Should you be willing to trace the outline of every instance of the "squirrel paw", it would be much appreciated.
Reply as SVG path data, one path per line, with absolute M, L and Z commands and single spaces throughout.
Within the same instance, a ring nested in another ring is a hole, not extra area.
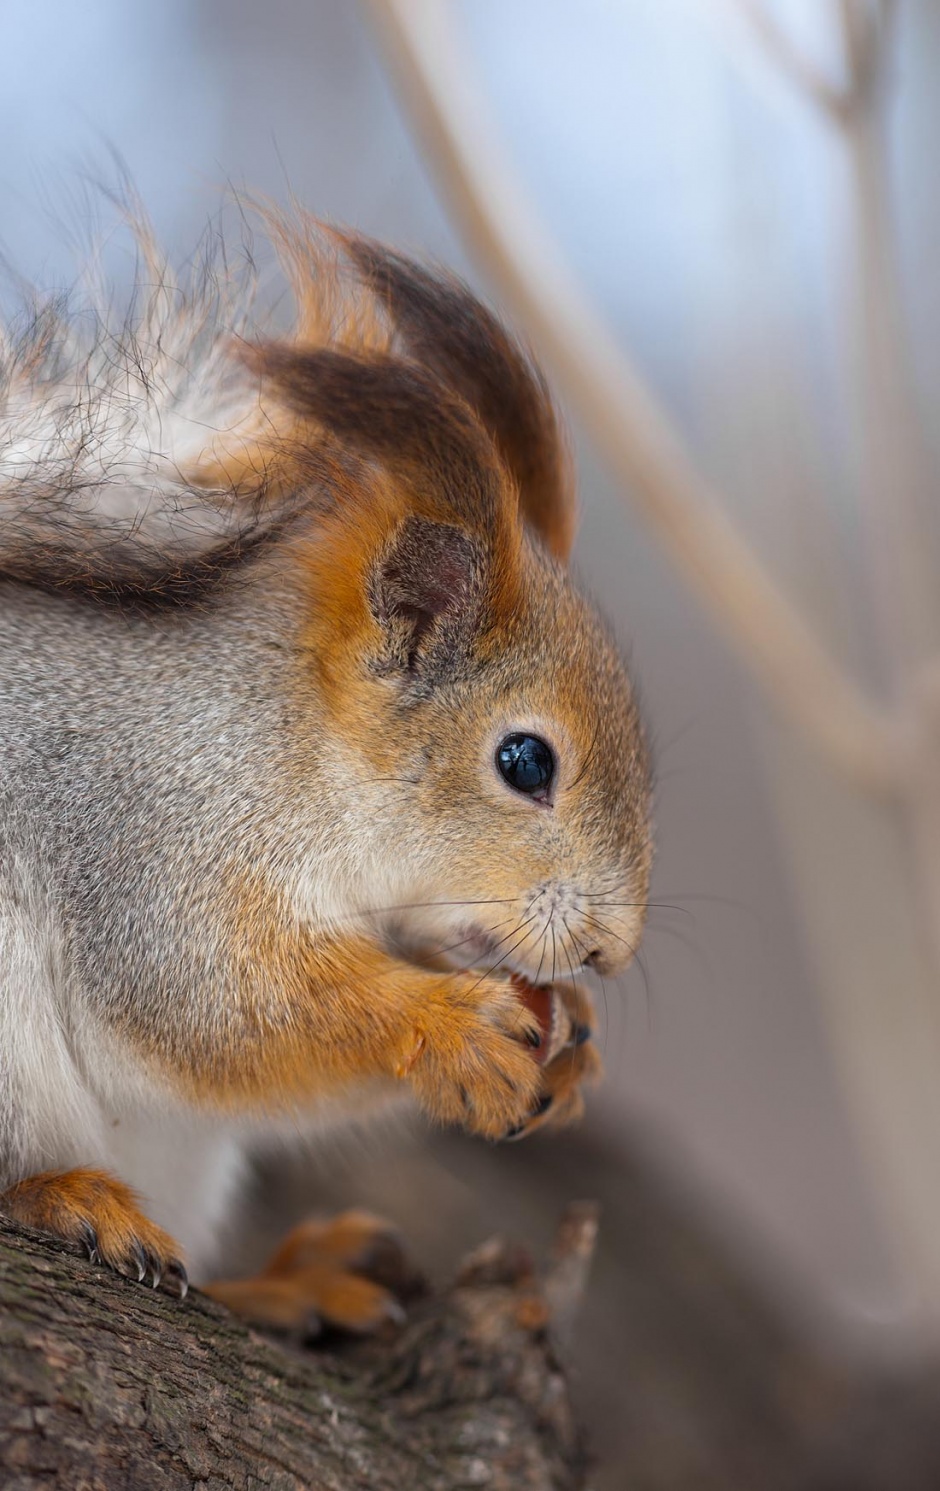
M 327 1221 L 307 1221 L 292 1229 L 264 1269 L 250 1279 L 212 1282 L 203 1291 L 242 1317 L 254 1323 L 314 1336 L 325 1323 L 360 1335 L 376 1331 L 387 1323 L 401 1324 L 405 1317 L 401 1300 L 422 1291 L 424 1282 L 407 1262 L 398 1233 L 391 1224 L 364 1211 L 350 1210 Z
M 129 1278 L 163 1287 L 184 1298 L 188 1288 L 186 1272 L 173 1239 L 145 1216 L 132 1189 L 103 1170 L 78 1168 L 67 1171 L 45 1172 L 19 1182 L 0 1196 L 0 1211 L 19 1222 L 85 1248 L 92 1263 L 102 1263 Z
M 601 1060 L 593 1041 L 595 1021 L 593 1006 L 586 990 L 577 984 L 554 985 L 553 994 L 562 1006 L 559 1016 L 567 1021 L 567 1038 L 541 1072 L 541 1093 L 526 1119 L 511 1129 L 502 1137 L 515 1140 L 527 1136 L 540 1128 L 548 1126 L 558 1127 L 575 1122 L 583 1115 L 584 1105 L 581 1089 L 584 1084 L 597 1079 L 601 1071 Z
M 445 998 L 423 1010 L 409 1046 L 399 1061 L 396 1074 L 409 1080 L 424 1108 L 435 1118 L 492 1139 L 502 1138 L 508 1130 L 523 1123 L 539 1099 L 543 1077 L 534 1055 L 542 1040 L 538 1019 L 519 999 L 509 981 L 460 974 L 449 980 Z

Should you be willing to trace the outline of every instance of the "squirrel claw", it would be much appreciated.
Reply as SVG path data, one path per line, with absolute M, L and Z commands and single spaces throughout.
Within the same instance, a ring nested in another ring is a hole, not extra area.
M 547 1125 L 558 1127 L 575 1121 L 583 1112 L 582 1086 L 596 1078 L 601 1066 L 590 1021 L 591 1009 L 584 989 L 574 987 L 565 991 L 570 1023 L 570 1032 L 564 1045 L 542 1070 L 544 1094 L 523 1121 L 508 1129 L 501 1137 L 507 1141 L 516 1141 Z
M 136 1268 L 137 1282 L 143 1283 L 146 1277 L 148 1269 L 148 1258 L 143 1247 L 138 1239 L 134 1238 L 131 1242 L 128 1251 L 129 1255 L 126 1261 L 126 1266 L 122 1265 L 120 1270 L 127 1277 L 133 1277 L 133 1272 Z
M 168 1269 L 180 1268 L 173 1239 L 143 1215 L 134 1192 L 116 1178 L 101 1170 L 78 1168 L 70 1171 L 42 1173 L 17 1183 L 0 1197 L 0 1207 L 15 1219 L 84 1248 L 91 1263 L 112 1268 L 118 1274 L 142 1284 L 151 1275 L 153 1288 L 158 1288 Z
M 503 1141 L 514 1141 L 524 1136 L 530 1129 L 536 1120 L 544 1116 L 552 1106 L 554 1102 L 554 1096 L 546 1093 L 537 1103 L 528 1117 L 524 1122 L 509 1129 L 503 1136 Z
M 85 1247 L 89 1261 L 94 1264 L 101 1264 L 101 1259 L 99 1251 L 97 1234 L 92 1226 L 87 1222 L 82 1224 L 80 1240 L 81 1245 Z
M 178 1259 L 171 1259 L 164 1276 L 164 1287 L 166 1288 L 172 1284 L 175 1285 L 177 1296 L 180 1300 L 185 1300 L 189 1287 L 188 1273 L 182 1262 Z

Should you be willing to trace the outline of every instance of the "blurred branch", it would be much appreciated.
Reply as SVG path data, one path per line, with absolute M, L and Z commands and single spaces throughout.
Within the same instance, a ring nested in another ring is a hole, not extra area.
M 846 256 L 849 264 L 846 338 L 855 427 L 853 431 L 860 507 L 866 534 L 876 621 L 881 629 L 883 653 L 901 691 L 912 693 L 912 673 L 933 656 L 940 641 L 940 587 L 937 582 L 937 554 L 931 550 L 932 520 L 924 505 L 933 501 L 933 484 L 918 402 L 912 354 L 906 327 L 898 242 L 890 189 L 882 88 L 870 89 L 866 106 L 848 120 L 843 135 L 849 178 L 850 217 L 847 226 Z M 882 76 L 886 70 L 887 22 L 877 27 L 860 0 L 839 0 L 844 49 L 850 65 Z
M 570 1343 L 582 1305 L 597 1240 L 601 1208 L 594 1202 L 570 1203 L 557 1231 L 550 1266 L 544 1279 L 543 1288 L 555 1339 L 564 1344 Z
M 845 313 L 846 369 L 852 419 L 851 440 L 870 568 L 875 617 L 881 636 L 883 658 L 902 694 L 913 696 L 909 677 L 916 663 L 933 654 L 940 639 L 940 604 L 929 540 L 930 524 L 921 508 L 930 487 L 904 316 L 884 138 L 885 83 L 896 15 L 894 0 L 833 0 L 818 13 L 833 18 L 838 34 L 847 81 L 841 89 L 827 81 L 774 18 L 764 0 L 728 0 L 753 33 L 773 66 L 835 126 L 848 166 L 849 219 L 846 228 L 846 254 L 850 269 Z
M 833 1033 L 855 1099 L 855 1115 L 893 1236 L 901 1242 L 905 1277 L 917 1293 L 921 1326 L 934 1342 L 940 1334 L 940 1274 L 936 1243 L 940 1222 L 935 1159 L 940 1120 L 936 1073 L 940 1050 L 940 717 L 936 656 L 940 640 L 940 590 L 932 504 L 935 485 L 919 404 L 903 299 L 903 285 L 886 141 L 886 84 L 897 9 L 893 0 L 831 0 L 817 15 L 835 22 L 847 83 L 838 97 L 793 45 L 760 0 L 731 0 L 777 68 L 832 124 L 847 175 L 842 247 L 846 271 L 833 288 L 842 320 L 849 442 L 868 568 L 870 610 L 882 667 L 895 697 L 903 700 L 913 726 L 906 789 L 900 806 L 905 858 L 896 857 L 888 840 L 877 857 L 879 938 L 889 938 L 912 904 L 914 910 L 890 960 L 891 998 L 869 966 L 851 975 L 852 955 L 840 948 L 827 961 L 821 985 L 834 1012 Z
M 469 83 L 466 54 L 455 45 L 444 0 L 367 0 L 398 74 L 401 94 L 442 187 L 470 243 L 519 321 L 549 360 L 586 425 L 682 575 L 706 605 L 774 704 L 816 744 L 830 763 L 866 792 L 893 793 L 904 785 L 906 747 L 904 726 L 879 709 L 833 660 L 726 515 L 715 492 L 696 469 L 669 420 L 582 293 L 532 209 L 482 111 L 480 92 Z
M 791 38 L 762 0 L 730 0 L 775 67 L 834 124 L 843 127 L 868 106 L 881 81 L 886 50 L 885 41 L 894 19 L 895 7 L 891 0 L 838 0 L 847 76 L 843 83 L 831 82 Z

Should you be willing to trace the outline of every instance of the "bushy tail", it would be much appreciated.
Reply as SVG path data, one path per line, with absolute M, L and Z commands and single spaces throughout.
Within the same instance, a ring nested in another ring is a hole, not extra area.
M 81 590 L 100 599 L 175 599 L 237 563 L 274 532 L 288 507 L 276 453 L 286 433 L 261 399 L 258 376 L 238 353 L 247 334 L 252 295 L 248 278 L 206 268 L 184 289 L 172 280 L 166 265 L 148 253 L 132 308 L 115 329 L 98 310 L 49 301 L 2 335 L 0 342 L 0 575 L 43 587 Z
M 130 310 L 115 328 L 107 312 L 52 300 L 0 335 L 0 577 L 124 604 L 175 603 L 193 598 L 277 537 L 301 509 L 347 499 L 374 455 L 316 400 L 297 401 L 271 371 L 285 356 L 327 349 L 345 355 L 349 370 L 399 367 L 398 392 L 408 383 L 407 368 L 423 369 L 426 396 L 438 387 L 442 404 L 456 401 L 492 449 L 518 499 L 520 515 L 552 552 L 564 559 L 573 533 L 573 512 L 562 445 L 545 387 L 520 348 L 462 284 L 424 270 L 373 243 L 325 228 L 312 218 L 260 211 L 293 297 L 295 322 L 285 331 L 257 311 L 260 279 L 250 252 L 233 270 L 222 240 L 183 285 L 172 273 L 146 226 L 134 226 L 140 268 Z M 389 409 L 385 421 L 392 441 L 398 428 Z

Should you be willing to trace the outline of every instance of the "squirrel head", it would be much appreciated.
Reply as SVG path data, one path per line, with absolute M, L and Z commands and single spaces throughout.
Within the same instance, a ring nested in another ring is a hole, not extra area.
M 329 711 L 334 788 L 368 871 L 359 890 L 362 911 L 377 918 L 390 942 L 418 957 L 521 972 L 535 983 L 573 974 L 586 965 L 606 974 L 627 964 L 642 928 L 650 871 L 650 786 L 643 732 L 628 674 L 604 623 L 572 582 L 567 566 L 576 517 L 568 465 L 545 384 L 517 344 L 467 289 L 360 238 L 341 241 L 366 290 L 387 316 L 392 335 L 379 347 L 264 345 L 251 351 L 266 395 L 298 421 L 297 442 L 326 452 L 332 499 L 298 543 L 310 602 L 304 648 Z
M 609 633 L 567 572 L 576 517 L 570 473 L 550 398 L 530 359 L 466 287 L 360 238 L 265 210 L 261 212 L 295 295 L 296 323 L 281 341 L 259 334 L 251 312 L 257 285 L 215 256 L 188 288 L 174 278 L 144 223 L 135 228 L 145 278 L 125 325 L 112 329 L 105 311 L 71 318 L 53 301 L 31 320 L 0 365 L 0 575 L 119 610 L 202 609 L 250 576 L 256 560 L 273 553 L 278 582 L 301 585 L 298 708 L 311 701 L 307 739 L 284 744 L 316 799 L 307 816 L 312 837 L 327 819 L 342 827 L 329 858 L 334 911 L 375 914 L 385 935 L 413 953 L 553 978 L 588 963 L 606 972 L 627 962 L 641 928 L 650 872 L 649 781 L 645 746 L 630 681 Z M 279 889 L 295 903 L 305 895 L 297 883 Z M 325 791 L 335 796 L 332 814 L 321 812 Z

